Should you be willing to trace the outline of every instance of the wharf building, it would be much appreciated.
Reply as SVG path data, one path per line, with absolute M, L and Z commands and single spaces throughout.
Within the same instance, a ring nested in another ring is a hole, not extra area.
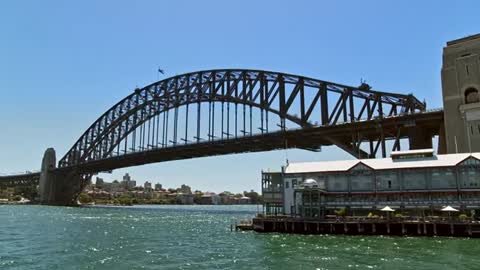
M 264 198 L 264 214 L 269 215 L 283 215 L 314 218 L 334 213 L 334 210 L 345 209 L 350 214 L 360 213 L 364 214 L 388 206 L 408 212 L 414 212 L 420 209 L 437 210 L 447 205 L 470 211 L 480 208 L 480 153 L 435 155 L 432 149 L 422 149 L 406 151 L 392 152 L 390 158 L 296 163 L 291 163 L 282 168 L 282 172 L 262 172 L 262 191 Z

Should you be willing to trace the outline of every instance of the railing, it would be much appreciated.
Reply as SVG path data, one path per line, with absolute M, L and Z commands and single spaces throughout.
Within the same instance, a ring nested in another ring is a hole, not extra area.
M 320 205 L 339 205 L 343 206 L 350 205 L 355 206 L 360 205 L 458 205 L 467 203 L 472 204 L 480 204 L 480 200 L 476 199 L 468 200 L 470 199 L 464 199 L 460 200 L 454 199 L 456 200 L 426 200 L 404 201 L 333 201 L 320 203 Z M 312 205 L 319 205 L 319 203 L 304 203 L 303 205 L 307 206 Z
M 21 175 L 32 174 L 39 173 L 42 171 L 38 170 L 34 170 L 30 171 L 15 172 L 7 173 L 1 173 L 0 171 L 0 176 L 12 176 Z
M 270 188 L 266 188 L 262 189 L 262 192 L 268 192 L 275 193 L 273 192 L 278 193 L 283 193 L 283 188 L 281 187 L 268 187 Z
M 11 176 L 12 177 L 16 176 L 25 175 L 36 174 L 42 172 L 39 170 L 35 170 L 31 171 L 16 172 L 6 173 L 0 173 L 0 177 L 4 177 L 3 178 Z

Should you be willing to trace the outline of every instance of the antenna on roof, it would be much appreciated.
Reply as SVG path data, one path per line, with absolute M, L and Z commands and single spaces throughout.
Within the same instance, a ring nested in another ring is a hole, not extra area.
M 286 163 L 287 167 L 289 165 L 288 154 L 288 141 L 285 137 L 285 155 Z

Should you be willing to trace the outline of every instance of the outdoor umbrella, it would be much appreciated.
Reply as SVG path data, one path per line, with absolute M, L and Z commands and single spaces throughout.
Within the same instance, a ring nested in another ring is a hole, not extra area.
M 458 212 L 460 211 L 450 206 L 447 206 L 443 208 L 442 207 L 441 211 L 446 212 L 448 212 L 449 219 L 451 220 L 451 212 Z
M 387 219 L 390 219 L 389 212 L 393 212 L 396 211 L 388 206 L 386 206 L 383 208 L 379 210 L 382 211 L 387 212 Z
M 380 211 L 391 212 L 392 212 L 396 211 L 388 206 L 383 207 L 385 208 L 380 209 Z
M 460 211 L 450 206 L 447 206 L 443 208 L 442 207 L 441 211 L 448 212 L 458 212 Z

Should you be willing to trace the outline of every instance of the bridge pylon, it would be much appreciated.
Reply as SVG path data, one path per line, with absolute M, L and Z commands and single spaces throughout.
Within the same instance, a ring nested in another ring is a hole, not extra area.
M 82 182 L 82 175 L 76 174 L 74 170 L 62 171 L 56 170 L 56 154 L 54 148 L 48 148 L 45 152 L 42 161 L 42 163 L 39 184 L 39 195 L 41 204 L 50 205 L 54 205 L 69 206 L 76 205 L 76 198 L 83 188 L 81 184 Z

